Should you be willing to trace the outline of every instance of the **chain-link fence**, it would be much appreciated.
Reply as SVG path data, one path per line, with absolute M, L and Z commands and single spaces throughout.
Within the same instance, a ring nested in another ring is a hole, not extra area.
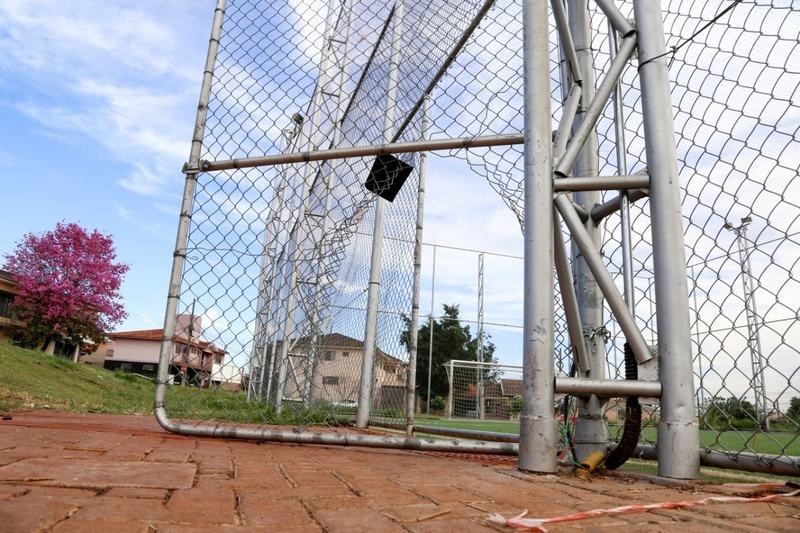
M 167 387 L 163 403 L 170 418 L 200 427 L 212 420 L 269 425 L 341 424 L 353 421 L 366 396 L 370 423 L 404 421 L 409 384 L 415 243 L 420 168 L 419 146 L 391 156 L 351 148 L 390 143 L 410 143 L 422 139 L 423 103 L 430 96 L 428 136 L 434 143 L 456 138 L 485 139 L 469 150 L 469 140 L 453 143 L 448 155 L 489 183 L 523 223 L 523 76 L 521 5 L 515 1 L 433 2 L 293 1 L 230 0 L 220 3 L 205 84 L 184 205 L 185 247 L 179 240 L 166 336 L 181 335 L 216 350 L 190 361 L 165 343 L 173 379 L 200 387 Z M 683 223 L 690 284 L 691 327 L 701 445 L 730 454 L 755 453 L 766 466 L 779 459 L 800 470 L 800 387 L 797 374 L 800 339 L 797 310 L 800 207 L 797 201 L 799 156 L 800 7 L 792 1 L 716 1 L 663 3 L 683 200 Z M 596 125 L 599 175 L 631 175 L 646 170 L 642 100 L 635 62 L 621 71 L 617 104 L 606 104 Z M 656 344 L 654 264 L 647 197 L 631 205 L 632 283 L 636 322 L 646 340 Z M 598 220 L 602 257 L 617 286 L 624 289 L 623 226 L 611 207 Z M 616 47 L 603 12 L 589 1 L 590 39 L 594 76 L 600 83 L 612 66 Z M 555 20 L 550 20 L 549 55 L 554 130 L 568 95 L 566 50 L 560 48 Z M 616 320 L 608 319 L 583 333 L 606 341 L 605 378 L 622 376 L 624 337 Z M 573 350 L 565 319 L 556 318 L 556 368 L 561 375 L 571 374 Z M 654 443 L 658 410 L 651 409 L 642 432 L 642 443 Z M 175 313 L 199 316 L 197 327 L 176 329 Z M 616 2 L 624 19 L 633 17 L 631 2 Z M 609 402 L 611 437 L 620 405 Z M 611 205 L 619 193 L 606 192 L 599 201 Z M 563 305 L 557 289 L 555 314 L 562 315 Z

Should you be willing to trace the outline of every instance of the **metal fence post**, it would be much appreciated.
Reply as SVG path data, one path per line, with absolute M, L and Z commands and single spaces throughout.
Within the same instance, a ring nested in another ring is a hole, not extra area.
M 594 277 L 573 239 L 572 246 L 573 270 L 581 321 L 584 331 L 584 341 L 589 358 L 590 369 L 581 376 L 594 379 L 605 379 L 605 346 L 603 308 L 603 298 Z M 582 78 L 580 106 L 575 116 L 573 132 L 577 131 L 584 119 L 585 113 L 595 95 L 595 82 L 591 41 L 590 13 L 586 0 L 568 0 L 569 25 Z M 596 395 L 577 399 L 578 415 L 575 427 L 575 448 L 579 461 L 592 452 L 606 449 L 608 442 L 608 433 L 603 419 L 604 403 Z M 584 144 L 574 168 L 574 176 L 598 176 L 598 151 L 597 136 L 593 129 Z M 589 210 L 596 204 L 601 203 L 600 191 L 583 191 L 574 193 L 573 197 L 576 204 Z M 601 246 L 601 232 L 595 221 L 590 216 L 584 225 L 598 251 Z
M 368 425 L 371 410 L 374 366 L 377 338 L 378 313 L 380 305 L 380 289 L 381 267 L 386 200 L 376 197 L 374 220 L 373 238 L 371 258 L 364 343 L 356 421 L 356 426 L 362 428 Z M 395 4 L 394 17 L 392 23 L 392 33 L 391 52 L 387 88 L 386 110 L 384 120 L 384 141 L 389 142 L 392 137 L 392 130 L 395 124 L 396 100 L 404 14 L 404 0 L 398 0 Z
M 650 191 L 660 375 L 663 393 L 661 399 L 661 417 L 658 427 L 658 475 L 674 478 L 696 478 L 699 473 L 699 432 L 694 410 L 693 375 L 686 268 L 679 182 L 674 131 L 661 4 L 650 0 L 633 0 L 638 39 L 638 55 L 642 94 L 642 106 L 648 170 L 651 178 Z
M 418 349 L 419 314 L 422 261 L 425 185 L 425 180 L 427 172 L 427 153 L 420 153 L 417 201 L 416 227 L 414 247 L 414 262 L 411 321 L 409 327 L 408 349 L 409 353 L 409 363 L 407 372 L 406 395 L 406 433 L 409 437 L 413 434 L 416 399 L 416 376 Z M 429 99 L 425 98 L 422 109 L 422 116 L 421 139 L 425 140 L 428 135 L 428 115 Z
M 191 215 L 198 174 L 212 84 L 227 0 L 217 0 L 204 70 L 189 158 L 185 169 L 186 177 L 169 285 L 160 353 L 154 400 L 155 415 L 160 424 L 166 425 L 166 411 L 164 406 L 170 362 L 173 353 L 174 337 L 177 319 L 177 310 L 181 292 L 181 284 L 191 220 Z
M 523 340 L 523 400 L 520 422 L 519 469 L 540 472 L 555 472 L 557 466 L 555 451 L 557 436 L 554 407 L 554 369 L 553 350 L 554 346 L 553 227 L 553 175 L 549 64 L 548 0 L 524 0 L 523 8 L 524 145 L 524 295 Z

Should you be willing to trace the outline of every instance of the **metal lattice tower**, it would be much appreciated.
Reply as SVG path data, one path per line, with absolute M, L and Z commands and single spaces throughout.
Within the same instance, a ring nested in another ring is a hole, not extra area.
M 763 357 L 759 332 L 760 322 L 755 295 L 755 288 L 753 284 L 752 271 L 749 246 L 750 242 L 747 237 L 747 227 L 752 220 L 748 217 L 743 217 L 739 226 L 734 226 L 727 222 L 723 227 L 735 233 L 741 271 L 744 304 L 748 331 L 747 343 L 750 354 L 752 373 L 751 384 L 755 398 L 755 406 L 761 429 L 769 430 L 769 418 L 770 407 L 765 390 Z

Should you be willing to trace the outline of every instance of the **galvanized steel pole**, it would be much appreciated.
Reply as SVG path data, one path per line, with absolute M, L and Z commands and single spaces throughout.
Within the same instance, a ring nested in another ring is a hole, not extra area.
M 368 425 L 371 409 L 373 382 L 373 369 L 376 349 L 378 313 L 380 302 L 380 282 L 386 200 L 376 197 L 373 236 L 367 304 L 365 331 L 358 404 L 356 416 L 356 426 L 362 428 Z M 387 87 L 387 100 L 384 121 L 384 140 L 389 141 L 392 136 L 392 130 L 395 126 L 396 100 L 401 49 L 402 31 L 404 20 L 404 0 L 398 0 L 395 4 L 392 26 L 392 42 Z
M 173 353 L 174 340 L 177 318 L 177 312 L 181 291 L 182 276 L 186 255 L 186 250 L 194 196 L 197 183 L 197 169 L 199 165 L 213 77 L 226 5 L 226 0 L 217 0 L 204 70 L 189 158 L 187 168 L 196 169 L 186 173 L 186 177 L 169 285 L 167 303 L 165 313 L 164 328 L 160 351 L 157 381 L 154 396 L 155 413 L 166 413 L 164 404 L 170 364 Z M 165 425 L 160 417 L 159 422 Z
M 652 0 L 634 0 L 634 11 L 638 37 L 638 57 L 647 163 L 650 176 L 650 200 L 654 261 L 660 378 L 662 385 L 661 416 L 658 428 L 658 475 L 674 478 L 696 478 L 699 473 L 699 433 L 694 411 L 694 396 L 687 282 L 681 207 L 681 194 L 678 175 L 674 129 L 661 4 Z
M 406 394 L 406 434 L 409 438 L 413 435 L 416 397 L 416 375 L 418 348 L 419 315 L 422 261 L 422 249 L 424 214 L 425 182 L 427 171 L 427 154 L 423 151 L 419 157 L 419 167 L 417 201 L 416 227 L 414 247 L 414 261 L 411 320 L 409 327 L 409 337 L 408 341 L 409 361 L 407 373 Z M 421 137 L 424 141 L 428 134 L 428 110 L 429 102 L 426 98 L 422 108 Z
M 523 330 L 523 400 L 520 421 L 519 470 L 551 473 L 557 471 L 556 454 L 557 428 L 554 409 L 554 368 L 553 353 L 554 343 L 553 230 L 553 178 L 549 48 L 548 5 L 547 0 L 523 0 L 523 7 L 524 151 L 524 307 Z
M 606 361 L 603 308 L 603 295 L 579 247 L 573 238 L 572 249 L 572 264 L 581 322 L 584 329 L 584 341 L 590 365 L 579 377 L 604 380 Z M 569 24 L 583 79 L 581 83 L 581 104 L 576 115 L 573 130 L 574 135 L 579 131 L 584 120 L 593 121 L 587 112 L 595 96 L 595 84 L 589 7 L 585 0 L 567 0 Z M 575 426 L 575 449 L 579 462 L 592 452 L 606 449 L 608 442 L 608 432 L 603 418 L 604 402 L 593 395 L 577 398 L 578 414 Z M 592 126 L 575 163 L 574 175 L 591 177 L 599 174 L 597 134 Z M 599 190 L 574 192 L 573 199 L 576 204 L 588 211 L 602 200 Z M 601 231 L 592 218 L 588 218 L 585 227 L 593 248 L 599 251 L 601 246 Z
M 428 364 L 427 387 L 426 415 L 430 413 L 431 389 L 432 364 L 434 333 L 434 316 L 435 294 L 436 257 L 437 251 L 437 246 L 433 245 L 433 252 L 432 274 L 431 283 L 431 303 L 429 319 L 429 343 Z M 452 394 L 452 385 L 451 383 L 450 390 Z

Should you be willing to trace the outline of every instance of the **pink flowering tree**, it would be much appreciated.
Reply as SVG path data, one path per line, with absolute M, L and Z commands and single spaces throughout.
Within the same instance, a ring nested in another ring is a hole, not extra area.
M 119 290 L 129 266 L 117 262 L 112 238 L 95 230 L 90 233 L 76 223 L 58 223 L 55 229 L 40 236 L 29 233 L 18 243 L 14 252 L 6 256 L 4 268 L 12 273 L 19 283 L 14 309 L 17 317 L 27 324 L 21 340 L 24 345 L 45 349 L 49 341 L 57 337 L 65 337 L 76 345 L 87 339 L 101 343 L 105 333 L 127 316 L 120 300 Z

